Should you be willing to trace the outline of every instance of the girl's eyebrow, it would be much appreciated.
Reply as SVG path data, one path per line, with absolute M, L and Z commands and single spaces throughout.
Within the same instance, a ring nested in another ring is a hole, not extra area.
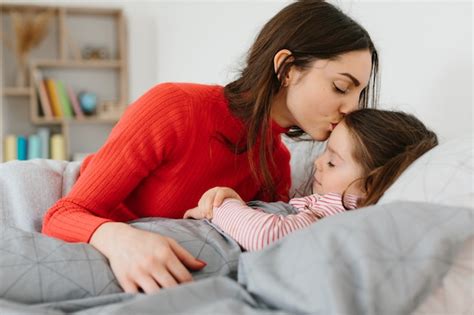
M 329 151 L 334 154 L 340 159 L 344 161 L 344 160 L 341 155 L 330 146 L 329 145 L 328 143 L 327 147 L 328 151 Z

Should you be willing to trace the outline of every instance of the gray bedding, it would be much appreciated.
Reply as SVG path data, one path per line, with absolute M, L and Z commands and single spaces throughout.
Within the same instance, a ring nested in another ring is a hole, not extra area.
M 195 273 L 196 282 L 160 292 L 152 296 L 123 294 L 118 286 L 103 256 L 87 244 L 70 244 L 33 232 L 29 232 L 3 225 L 0 243 L 0 313 L 11 314 L 61 314 L 66 311 L 81 314 L 150 314 L 159 310 L 159 314 L 191 313 L 200 314 L 279 314 L 407 314 L 414 310 L 439 284 L 450 268 L 454 257 L 461 247 L 473 234 L 473 211 L 467 208 L 443 207 L 428 203 L 396 202 L 387 205 L 370 207 L 325 219 L 291 235 L 262 251 L 241 254 L 238 245 L 204 221 L 151 219 L 133 224 L 140 227 L 173 237 L 195 255 L 207 261 L 208 265 L 203 271 Z
M 17 184 L 12 187 L 0 165 L 1 202 L 0 267 L 0 314 L 174 314 L 178 313 L 193 314 L 410 314 L 439 286 L 448 271 L 458 268 L 453 262 L 456 255 L 462 247 L 474 234 L 473 208 L 441 206 L 437 204 L 398 201 L 366 208 L 327 218 L 291 235 L 259 252 L 242 253 L 237 244 L 205 221 L 157 219 L 147 219 L 132 223 L 139 228 L 155 231 L 172 237 L 196 256 L 208 262 L 205 269 L 194 274 L 195 282 L 149 295 L 129 295 L 121 291 L 104 257 L 88 244 L 70 244 L 37 233 L 40 215 L 53 201 L 36 192 L 24 193 L 20 203 L 15 201 L 19 196 L 11 196 L 12 188 L 35 189 L 35 182 Z M 56 199 L 68 190 L 59 176 L 55 180 L 63 185 L 61 189 L 46 187 L 42 190 Z M 11 211 L 34 212 L 33 220 L 16 225 L 15 214 Z M 281 205 L 273 204 L 268 211 L 281 211 Z M 68 170 L 69 165 L 61 164 L 53 171 Z

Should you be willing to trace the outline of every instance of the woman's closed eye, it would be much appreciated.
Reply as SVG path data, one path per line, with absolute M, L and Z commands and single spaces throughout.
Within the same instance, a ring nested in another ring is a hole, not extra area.
M 335 167 L 335 166 L 330 160 L 329 162 L 327 162 L 328 167 L 333 168 L 331 167 Z
M 333 84 L 334 90 L 338 93 L 342 94 L 346 94 L 348 90 L 347 88 L 338 87 L 334 82 Z

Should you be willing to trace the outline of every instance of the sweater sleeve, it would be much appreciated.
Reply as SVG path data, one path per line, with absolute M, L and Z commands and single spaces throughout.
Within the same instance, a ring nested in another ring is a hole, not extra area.
M 214 208 L 212 221 L 233 238 L 246 250 L 251 251 L 259 250 L 296 230 L 304 228 L 321 218 L 320 214 L 309 209 L 304 209 L 295 214 L 284 216 L 266 213 L 259 209 L 254 209 L 242 204 L 239 200 L 233 199 L 226 199 L 221 206 Z
M 189 115 L 189 105 L 184 93 L 173 84 L 159 84 L 146 93 L 128 108 L 126 112 L 114 128 L 106 142 L 94 156 L 81 174 L 69 194 L 58 201 L 48 210 L 44 218 L 42 232 L 50 236 L 73 242 L 88 242 L 95 231 L 100 225 L 113 219 L 118 220 L 122 217 L 129 219 L 131 214 L 122 203 L 139 183 L 161 164 L 165 159 L 170 157 L 180 148 L 179 141 L 186 138 L 183 134 L 187 131 Z

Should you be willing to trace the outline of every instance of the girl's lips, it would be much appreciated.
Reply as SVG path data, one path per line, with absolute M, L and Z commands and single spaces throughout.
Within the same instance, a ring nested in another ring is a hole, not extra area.
M 333 131 L 337 125 L 337 123 L 331 123 L 331 131 Z

